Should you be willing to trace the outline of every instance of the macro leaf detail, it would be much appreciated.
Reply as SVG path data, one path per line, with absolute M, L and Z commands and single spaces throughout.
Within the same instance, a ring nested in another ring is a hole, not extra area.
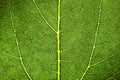
M 120 80 L 120 25 L 119 20 L 120 22 L 120 0 L 0 0 L 0 80 Z

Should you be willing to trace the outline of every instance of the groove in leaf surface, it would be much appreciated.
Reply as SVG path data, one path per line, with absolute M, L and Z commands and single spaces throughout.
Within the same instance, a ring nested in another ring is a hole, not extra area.
M 120 75 L 120 54 L 119 56 L 120 48 L 120 39 L 119 16 L 120 0 L 64 0 L 23 0 L 1 0 L 0 3 L 0 50 L 1 54 L 0 61 L 0 80 L 120 80 L 120 77 L 117 75 Z

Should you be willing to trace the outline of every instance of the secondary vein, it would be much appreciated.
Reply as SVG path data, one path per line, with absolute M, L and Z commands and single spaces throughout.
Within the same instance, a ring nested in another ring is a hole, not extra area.
M 21 53 L 19 44 L 17 36 L 16 31 L 14 24 L 14 23 L 13 19 L 12 14 L 10 9 L 10 17 L 12 25 L 14 35 L 16 44 L 19 57 L 20 61 L 22 67 L 29 79 L 29 80 L 33 80 L 32 79 L 27 70 L 23 62 L 23 59 Z M 9 3 L 9 5 L 10 5 L 10 4 Z
M 37 5 L 35 0 L 32 0 L 34 4 L 40 15 L 47 25 L 56 33 L 57 33 L 55 29 L 53 27 L 46 19 L 40 10 L 38 6 L 39 5 Z
M 80 79 L 81 80 L 83 80 L 84 77 L 91 66 L 91 61 L 95 50 L 97 38 L 99 28 L 100 24 L 101 11 L 101 4 L 102 6 L 101 0 L 100 0 L 99 11 L 98 17 L 97 28 L 96 28 L 94 40 L 92 49 L 91 53 L 88 64 L 85 70 Z

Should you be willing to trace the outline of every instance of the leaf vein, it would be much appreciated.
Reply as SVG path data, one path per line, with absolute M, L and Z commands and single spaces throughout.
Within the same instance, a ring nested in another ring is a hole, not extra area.
M 56 33 L 58 32 L 53 28 L 53 27 L 46 19 L 39 8 L 38 5 L 37 5 L 35 0 L 32 0 L 37 10 L 42 18 L 49 27 Z
M 98 17 L 97 28 L 96 28 L 94 40 L 92 49 L 91 53 L 88 64 L 85 70 L 80 78 L 80 80 L 84 80 L 83 79 L 85 76 L 91 65 L 91 61 L 95 50 L 96 44 L 98 33 L 99 28 L 100 24 L 101 12 L 101 7 L 102 3 L 101 5 L 101 0 L 100 0 L 99 9 Z
M 16 31 L 14 24 L 13 17 L 11 10 L 12 9 L 9 9 L 10 17 L 13 30 L 13 32 L 16 44 L 19 57 L 21 65 L 26 74 L 30 80 L 32 80 L 32 79 L 25 66 L 23 62 L 23 59 L 21 53 L 19 44 L 17 36 Z M 10 2 L 9 5 L 10 7 Z

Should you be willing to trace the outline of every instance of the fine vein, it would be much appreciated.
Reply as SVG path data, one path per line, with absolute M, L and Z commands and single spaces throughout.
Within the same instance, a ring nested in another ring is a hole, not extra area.
M 98 62 L 91 65 L 91 67 L 95 66 L 105 61 L 106 61 L 112 57 L 113 57 L 118 53 L 116 53 L 112 55 L 107 58 L 103 59 L 103 60 Z
M 3 54 L 13 58 L 19 59 L 19 57 L 14 56 L 10 54 L 3 52 L 1 53 Z
M 20 49 L 18 41 L 16 32 L 14 24 L 12 14 L 10 9 L 10 15 L 12 26 L 15 39 L 16 44 L 19 57 L 21 65 L 23 68 L 25 72 L 29 79 L 29 80 L 33 80 L 32 79 L 27 70 L 23 62 L 23 61 Z
M 18 79 L 17 78 L 12 76 L 8 74 L 6 74 L 0 71 L 0 75 L 2 75 L 11 79 L 12 80 L 20 80 Z
M 57 70 L 58 73 L 57 78 L 58 76 L 58 80 L 62 79 L 60 77 L 60 75 L 61 71 L 60 73 L 61 69 L 61 63 L 60 58 L 61 60 L 60 49 L 60 42 L 61 44 L 60 39 L 60 25 L 61 19 L 60 18 L 61 14 L 59 13 L 61 13 L 60 9 L 61 5 L 60 2 L 62 1 L 58 0 L 58 18 L 57 16 L 58 20 L 56 21 L 58 21 L 57 34 L 57 51 L 58 55 L 57 53 L 58 57 L 58 61 L 57 59 L 58 63 L 57 62 L 58 66 L 57 64 L 58 68 L 58 72 Z
M 101 0 L 100 1 L 99 10 L 98 19 L 97 26 L 94 39 L 93 45 L 91 53 L 88 64 L 80 79 L 81 80 L 83 80 L 84 77 L 91 66 L 91 61 L 95 50 L 97 37 L 100 24 L 101 11 Z
M 37 5 L 35 0 L 32 0 L 34 4 L 40 15 L 48 26 L 56 33 L 57 33 L 57 32 L 48 21 L 47 21 L 42 13 L 39 8 L 38 5 Z
M 114 76 L 120 74 L 120 71 L 119 71 L 115 73 L 110 77 L 105 80 L 112 80 L 110 79 L 114 78 Z M 116 80 L 118 79 L 113 79 Z

